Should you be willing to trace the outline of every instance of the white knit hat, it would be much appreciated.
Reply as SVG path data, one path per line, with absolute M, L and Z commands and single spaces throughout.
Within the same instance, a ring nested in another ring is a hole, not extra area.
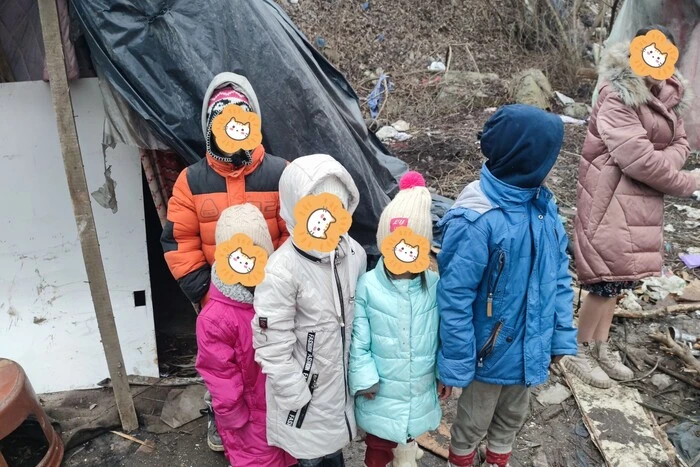
M 414 171 L 409 171 L 400 180 L 400 191 L 383 211 L 380 217 L 377 233 L 377 242 L 379 249 L 386 237 L 398 227 L 409 227 L 415 234 L 425 237 L 432 243 L 431 195 L 425 185 L 425 181 L 422 175 Z
M 265 249 L 269 256 L 274 250 L 273 245 L 266 221 L 262 213 L 253 204 L 242 204 L 229 207 L 222 212 L 216 226 L 215 235 L 215 240 L 217 245 L 229 240 L 236 234 L 241 233 L 246 235 L 251 238 L 254 244 Z
M 329 193 L 338 197 L 342 203 L 344 208 L 348 209 L 350 194 L 348 190 L 342 181 L 337 177 L 332 175 L 324 178 L 319 184 L 315 186 L 311 194 L 316 195 L 323 193 Z

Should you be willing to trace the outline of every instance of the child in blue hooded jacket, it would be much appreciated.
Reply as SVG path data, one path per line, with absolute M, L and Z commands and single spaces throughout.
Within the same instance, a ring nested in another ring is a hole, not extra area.
M 398 274 L 402 268 L 391 261 L 400 257 L 398 253 L 392 258 L 383 257 L 374 269 L 361 276 L 357 285 L 348 377 L 351 394 L 356 395 L 355 414 L 357 424 L 367 432 L 365 462 L 366 467 L 384 467 L 388 465 L 415 466 L 422 453 L 413 439 L 438 427 L 442 415 L 437 396 L 436 371 L 439 317 L 436 299 L 438 274 L 429 270 L 418 273 L 405 272 Z M 392 255 L 388 248 L 381 248 L 386 238 L 389 246 L 407 231 L 396 229 L 408 227 L 412 233 L 425 238 L 424 251 L 416 250 L 423 259 L 423 265 L 415 270 L 428 266 L 430 241 L 432 237 L 431 196 L 421 175 L 416 172 L 408 172 L 400 181 L 401 190 L 382 212 L 379 222 L 377 236 L 378 247 L 386 254 Z M 412 237 L 406 235 L 409 245 Z
M 453 386 L 465 388 L 459 399 L 457 416 L 451 430 L 449 465 L 472 466 L 478 444 L 487 435 L 487 466 L 504 467 L 508 464 L 516 434 L 527 419 L 530 387 L 547 381 L 550 362 L 577 352 L 576 330 L 573 326 L 573 295 L 566 251 L 568 241 L 551 192 L 543 185 L 556 160 L 563 141 L 563 124 L 557 116 L 530 106 L 516 104 L 502 107 L 486 122 L 481 138 L 481 149 L 487 160 L 481 171 L 481 178 L 465 188 L 439 225 L 443 230 L 442 249 L 437 258 L 441 276 L 437 297 L 440 314 L 440 347 L 438 358 L 441 398 L 449 397 Z

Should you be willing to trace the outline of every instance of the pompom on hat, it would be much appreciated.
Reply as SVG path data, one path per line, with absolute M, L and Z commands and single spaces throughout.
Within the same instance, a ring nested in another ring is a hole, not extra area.
M 426 187 L 425 178 L 419 173 L 412 170 L 403 175 L 399 182 L 400 191 L 386 207 L 380 217 L 377 233 L 377 243 L 380 248 L 385 238 L 398 227 L 408 227 L 416 234 L 426 238 L 432 243 L 432 235 L 431 196 L 429 191 Z
M 262 213 L 253 204 L 242 204 L 229 207 L 222 212 L 216 226 L 215 235 L 216 244 L 218 245 L 229 240 L 236 234 L 242 233 L 251 238 L 254 244 L 263 248 L 269 256 L 273 253 L 274 249 L 270 234 L 266 222 Z

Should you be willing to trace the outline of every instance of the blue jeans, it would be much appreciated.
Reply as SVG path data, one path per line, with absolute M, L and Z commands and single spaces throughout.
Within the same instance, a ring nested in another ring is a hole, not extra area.
M 337 451 L 337 452 L 323 457 L 311 459 L 298 459 L 298 463 L 299 467 L 345 467 L 344 459 L 343 455 L 342 450 Z

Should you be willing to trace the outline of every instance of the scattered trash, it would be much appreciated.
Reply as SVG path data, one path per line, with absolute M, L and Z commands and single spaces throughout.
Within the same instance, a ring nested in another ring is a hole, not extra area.
M 526 104 L 538 107 L 545 110 L 550 110 L 551 106 L 550 101 L 555 96 L 550 83 L 542 71 L 538 69 L 529 69 L 520 73 L 512 79 L 510 92 L 512 97 L 517 103 Z
M 287 1 L 291 4 L 298 4 L 299 2 L 299 0 L 289 0 Z
M 203 407 L 203 398 L 206 391 L 206 387 L 199 385 L 192 385 L 183 390 L 175 389 L 169 392 L 162 410 L 161 417 L 162 421 L 172 428 L 177 428 L 201 417 L 200 411 Z
M 676 204 L 672 206 L 674 207 L 680 211 L 685 211 L 688 217 L 692 218 L 690 219 L 700 220 L 700 209 L 693 208 L 689 206 L 685 205 L 680 205 Z
M 687 268 L 692 269 L 694 269 L 700 267 L 700 254 L 690 254 L 686 255 L 680 255 L 680 258 Z
M 692 193 L 691 197 L 696 200 L 700 200 L 700 190 L 693 192 L 693 195 Z
M 497 109 L 496 107 L 489 107 L 483 110 L 485 111 L 483 112 L 488 113 L 494 113 L 498 110 Z
M 672 385 L 673 381 L 670 376 L 661 373 L 657 373 L 652 376 L 651 380 L 651 384 L 656 387 L 659 391 L 663 391 Z
M 327 45 L 327 43 L 325 39 L 319 36 L 315 38 L 315 46 L 321 49 L 325 48 Z
M 155 445 L 153 441 L 149 440 L 145 441 L 145 442 L 127 434 L 117 431 L 110 430 L 110 432 L 114 434 L 123 438 L 144 446 L 146 446 L 151 449 L 155 447 Z
M 409 130 L 411 125 L 407 122 L 403 120 L 398 120 L 391 125 L 393 128 L 400 132 L 405 132 Z
M 442 105 L 449 106 L 453 105 L 457 102 L 469 101 L 473 103 L 475 107 L 490 107 L 499 102 L 499 99 L 495 96 L 506 89 L 506 84 L 500 78 L 498 74 L 491 73 L 468 72 L 451 70 L 442 75 L 435 78 L 441 78 L 440 85 L 440 91 L 437 98 L 438 102 Z M 488 93 L 483 91 L 488 90 Z
M 563 123 L 567 124 L 584 125 L 588 124 L 586 120 L 577 119 L 566 115 L 559 115 L 559 116 L 563 122 Z
M 94 410 L 97 406 L 97 404 L 94 404 L 94 403 L 90 405 L 89 408 L 90 411 Z
M 378 34 L 375 40 L 375 41 L 379 42 L 383 42 L 385 39 L 385 38 L 384 34 L 380 33 L 381 34 Z
M 576 425 L 574 429 L 574 433 L 579 436 L 585 438 L 589 438 L 590 434 L 583 421 L 581 419 Z
M 544 389 L 536 396 L 537 401 L 544 406 L 551 405 L 557 405 L 562 403 L 572 395 L 570 391 L 566 387 L 559 383 L 555 383 L 555 384 Z
M 659 277 L 655 277 L 642 280 L 641 293 L 655 301 L 659 301 L 664 299 L 670 294 L 681 295 L 686 286 L 686 281 L 670 272 Z
M 412 138 L 412 135 L 409 134 L 405 132 L 397 132 L 394 137 L 393 139 L 400 142 L 405 141 Z
M 554 92 L 555 95 L 561 103 L 561 104 L 565 106 L 575 104 L 575 100 L 557 91 Z
M 681 296 L 677 296 L 677 301 L 682 302 L 700 302 L 700 280 L 694 278 L 685 288 Z
M 696 343 L 698 340 L 698 336 L 683 332 L 682 330 L 676 327 L 670 326 L 668 329 L 669 333 L 673 339 L 677 342 L 686 343 Z
M 387 125 L 378 130 L 375 134 L 381 141 L 384 141 L 395 138 L 398 132 L 393 126 Z
M 367 102 L 370 110 L 370 114 L 373 119 L 376 119 L 379 113 L 381 103 L 383 98 L 386 99 L 386 96 L 383 95 L 386 91 L 387 95 L 391 87 L 387 75 L 383 73 L 380 73 L 375 86 L 367 98 Z
M 700 436 L 697 435 L 700 430 L 700 422 L 683 422 L 667 430 L 669 441 L 673 444 L 680 456 L 684 458 L 688 463 L 695 459 L 700 455 Z
M 671 224 L 666 224 L 664 227 L 664 231 L 670 233 L 672 233 L 676 231 L 675 227 Z
M 640 311 L 643 309 L 639 303 L 635 294 L 632 290 L 626 290 L 624 294 L 624 298 L 621 300 L 620 305 L 623 308 L 632 311 Z
M 541 448 L 537 448 L 534 458 L 532 460 L 532 467 L 549 467 L 549 465 L 545 451 Z
M 368 11 L 370 7 L 370 3 L 369 2 L 365 2 L 361 4 L 361 6 L 364 11 Z
M 446 67 L 444 63 L 439 61 L 433 61 L 428 68 L 429 71 L 438 72 L 442 72 L 446 71 Z

